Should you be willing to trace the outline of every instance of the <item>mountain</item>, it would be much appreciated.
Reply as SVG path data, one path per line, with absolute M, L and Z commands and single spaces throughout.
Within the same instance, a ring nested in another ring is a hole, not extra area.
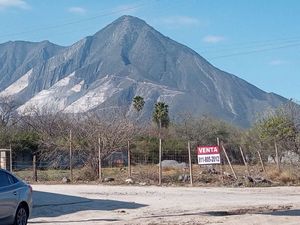
M 122 16 L 92 36 L 87 37 L 68 47 L 61 47 L 46 41 L 38 43 L 20 42 L 8 42 L 0 45 L 0 96 L 13 98 L 21 104 L 18 110 L 21 114 L 34 107 L 70 113 L 82 113 L 94 110 L 109 110 L 113 108 L 125 108 L 129 117 L 136 116 L 132 104 L 132 98 L 137 95 L 142 96 L 146 103 L 140 117 L 151 119 L 154 102 L 163 101 L 168 104 L 171 118 L 183 113 L 191 113 L 195 115 L 210 115 L 244 127 L 249 126 L 258 113 L 269 108 L 275 108 L 288 100 L 273 93 L 267 93 L 239 78 L 216 68 L 190 48 L 176 42 L 158 32 L 142 20 L 131 16 Z

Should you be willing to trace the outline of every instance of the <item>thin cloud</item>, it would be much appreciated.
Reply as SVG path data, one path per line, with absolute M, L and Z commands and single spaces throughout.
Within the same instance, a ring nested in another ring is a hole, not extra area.
M 29 3 L 27 3 L 23 0 L 0 0 L 0 9 L 15 8 L 25 9 L 29 9 L 30 8 L 28 4 Z
M 278 66 L 288 64 L 288 62 L 284 60 L 278 59 L 274 60 L 273 60 L 269 62 L 269 65 L 274 66 Z
M 196 26 L 200 25 L 200 21 L 197 18 L 185 16 L 172 16 L 174 17 L 169 17 L 163 18 L 161 22 L 167 25 L 175 27 L 184 26 L 184 27 L 191 26 Z
M 225 40 L 226 39 L 222 36 L 212 35 L 208 35 L 206 36 L 202 39 L 202 40 L 207 43 L 211 43 L 213 44 L 221 42 Z
M 82 7 L 71 7 L 67 10 L 71 13 L 84 15 L 82 14 L 84 14 L 88 11 L 84 8 Z

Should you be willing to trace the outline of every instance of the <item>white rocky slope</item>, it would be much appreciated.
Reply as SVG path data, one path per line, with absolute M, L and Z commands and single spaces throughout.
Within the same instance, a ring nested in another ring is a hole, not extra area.
M 115 108 L 126 109 L 129 116 L 133 116 L 132 98 L 137 95 L 144 97 L 146 104 L 140 116 L 150 119 L 154 103 L 158 101 L 165 101 L 169 106 L 171 117 L 187 112 L 197 115 L 209 115 L 232 122 L 241 126 L 249 126 L 258 113 L 269 108 L 275 108 L 288 100 L 275 94 L 265 92 L 233 75 L 217 69 L 194 51 L 164 36 L 140 19 L 129 16 L 123 16 L 92 36 L 87 37 L 68 47 L 61 47 L 47 42 L 35 43 L 11 42 L 0 45 L 0 96 L 8 96 L 20 103 L 19 113 L 27 112 L 33 108 L 46 109 L 71 113 L 80 113 L 92 110 Z

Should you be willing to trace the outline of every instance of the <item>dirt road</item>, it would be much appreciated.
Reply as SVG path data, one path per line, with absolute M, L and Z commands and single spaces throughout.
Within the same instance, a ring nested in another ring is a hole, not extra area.
M 44 225 L 54 225 L 61 224 L 65 225 L 90 224 L 144 224 L 152 225 L 157 224 L 196 224 L 257 225 L 277 224 L 300 225 L 300 187 L 247 188 L 212 188 L 168 187 L 157 187 L 153 186 L 147 187 L 125 186 L 81 185 L 33 185 L 34 193 L 34 209 L 29 224 Z

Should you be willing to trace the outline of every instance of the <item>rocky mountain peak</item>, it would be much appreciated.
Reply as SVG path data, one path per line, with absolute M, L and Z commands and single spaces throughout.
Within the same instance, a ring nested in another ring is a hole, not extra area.
M 124 15 L 120 17 L 113 22 L 113 24 L 126 24 L 128 25 L 143 26 L 148 24 L 143 20 L 137 17 L 136 17 L 129 15 Z
M 154 103 L 162 101 L 169 105 L 170 117 L 175 117 L 183 113 L 190 113 L 194 115 L 210 115 L 243 126 L 249 126 L 258 113 L 268 108 L 273 108 L 285 102 L 284 98 L 273 94 L 269 94 L 241 79 L 218 69 L 213 66 L 193 50 L 166 37 L 154 29 L 144 21 L 136 17 L 130 16 L 122 16 L 95 34 L 85 38 L 68 47 L 60 47 L 48 42 L 36 43 L 18 42 L 18 49 L 11 42 L 0 45 L 0 95 L 8 95 L 13 97 L 20 102 L 19 112 L 21 113 L 33 107 L 42 108 L 44 107 L 69 113 L 82 113 L 95 110 L 106 112 L 112 109 L 121 108 L 126 110 L 129 117 L 136 116 L 132 106 L 132 97 L 139 95 L 145 99 L 145 106 L 140 115 L 145 120 L 150 119 Z M 1 51 L 5 46 L 5 52 Z

